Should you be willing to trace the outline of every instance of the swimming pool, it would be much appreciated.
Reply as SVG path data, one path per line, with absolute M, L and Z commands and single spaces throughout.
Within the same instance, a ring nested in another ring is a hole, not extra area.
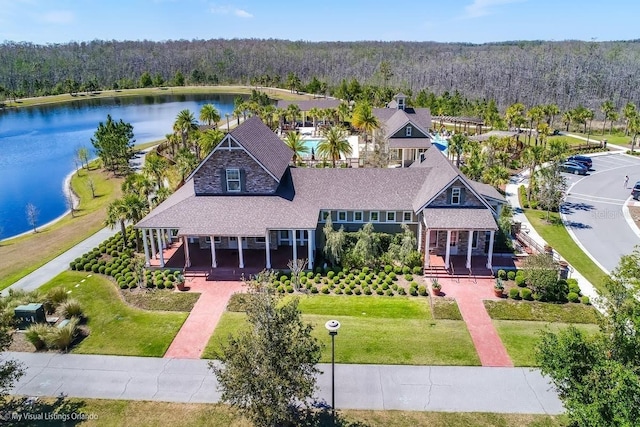
M 432 136 L 432 144 L 433 144 L 441 151 L 447 151 L 448 145 L 448 139 L 444 138 L 437 134 L 433 135 Z
M 317 152 L 317 148 L 318 144 L 323 140 L 320 139 L 305 139 L 304 141 L 303 139 L 304 145 L 304 146 L 308 148 L 308 152 L 304 154 L 307 156 L 311 156 L 313 150 L 314 154 L 318 153 Z

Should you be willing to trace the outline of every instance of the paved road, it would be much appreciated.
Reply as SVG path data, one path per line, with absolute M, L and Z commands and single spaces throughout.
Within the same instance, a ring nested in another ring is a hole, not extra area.
M 336 366 L 336 407 L 344 409 L 399 410 L 434 411 L 558 414 L 564 411 L 561 403 L 539 371 L 525 368 L 448 367 L 369 365 L 340 365 Z M 57 396 L 61 393 L 74 397 L 205 403 L 218 402 L 220 397 L 215 377 L 208 368 L 206 360 L 166 359 L 156 358 L 40 353 L 4 353 L 5 356 L 19 360 L 29 367 L 26 374 L 17 384 L 12 393 L 33 396 Z M 331 365 L 324 364 L 319 366 L 323 372 L 318 379 L 318 397 L 330 403 L 331 395 Z
M 630 227 L 623 213 L 623 206 L 630 194 L 634 182 L 640 179 L 640 160 L 627 155 L 614 154 L 593 157 L 593 168 L 586 177 L 567 175 L 570 187 L 566 202 L 562 210 L 563 218 L 569 229 L 584 248 L 605 270 L 610 271 L 616 267 L 621 256 L 632 252 L 634 246 L 640 244 L 640 238 Z M 628 188 L 623 186 L 625 174 L 630 177 Z

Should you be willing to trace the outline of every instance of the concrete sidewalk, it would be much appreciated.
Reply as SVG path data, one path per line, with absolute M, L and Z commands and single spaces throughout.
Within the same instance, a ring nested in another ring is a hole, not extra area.
M 105 240 L 117 233 L 120 229 L 118 226 L 113 229 L 107 228 L 102 229 L 57 257 L 40 267 L 2 291 L 2 295 L 6 296 L 10 289 L 17 290 L 33 291 L 49 281 L 59 274 L 69 269 L 69 263 L 75 259 L 92 250 Z
M 339 365 L 335 367 L 336 408 L 341 409 L 401 410 L 426 411 L 519 413 L 536 414 L 559 414 L 564 412 L 562 404 L 546 379 L 536 370 L 525 368 L 452 367 L 444 366 L 364 365 Z M 142 400 L 175 402 L 214 403 L 219 401 L 221 393 L 217 389 L 217 380 L 208 368 L 206 360 L 199 360 L 45 353 L 10 353 L 1 355 L 22 362 L 29 367 L 12 392 L 18 395 L 41 396 L 57 396 L 62 393 L 70 397 Z M 331 365 L 323 364 L 318 366 L 323 373 L 318 377 L 318 398 L 331 402 Z M 341 345 L 339 335 L 335 345 Z

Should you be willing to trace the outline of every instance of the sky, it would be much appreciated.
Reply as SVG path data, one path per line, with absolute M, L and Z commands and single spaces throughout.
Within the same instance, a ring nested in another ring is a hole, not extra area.
M 38 44 L 64 43 L 97 40 L 174 40 L 251 38 L 314 41 L 353 41 L 364 40 L 391 41 L 395 40 L 480 43 L 521 40 L 575 40 L 598 41 L 640 39 L 640 0 L 610 0 L 606 2 L 591 0 L 438 0 L 405 1 L 391 0 L 240 0 L 218 1 L 196 0 L 0 0 L 0 41 L 27 42 Z

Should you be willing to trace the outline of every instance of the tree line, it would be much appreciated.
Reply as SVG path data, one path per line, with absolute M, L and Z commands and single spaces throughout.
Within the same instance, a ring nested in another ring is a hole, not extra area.
M 13 98 L 96 90 L 171 85 L 248 84 L 311 89 L 313 93 L 339 93 L 344 96 L 357 85 L 377 86 L 383 89 L 396 88 L 417 94 L 422 90 L 439 96 L 457 91 L 466 99 L 492 101 L 501 110 L 514 103 L 529 105 L 554 104 L 564 111 L 581 106 L 597 110 L 602 102 L 609 100 L 618 108 L 630 102 L 640 102 L 640 75 L 637 70 L 640 41 L 594 42 L 570 41 L 551 42 L 541 41 L 476 44 L 422 42 L 312 42 L 250 39 L 212 40 L 142 41 L 100 41 L 42 45 L 8 42 L 0 44 L 0 97 Z

